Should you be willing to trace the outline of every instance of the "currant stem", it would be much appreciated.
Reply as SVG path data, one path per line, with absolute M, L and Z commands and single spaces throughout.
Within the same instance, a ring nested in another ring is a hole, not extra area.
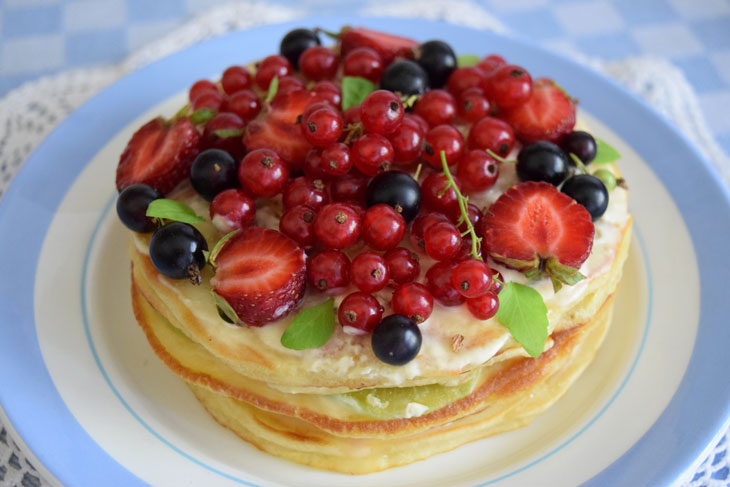
M 492 157 L 498 161 L 502 163 L 511 164 L 517 164 L 518 161 L 516 160 L 507 159 L 497 154 L 490 149 L 486 149 L 486 152 Z
M 577 155 L 571 152 L 569 155 L 572 159 L 579 170 L 581 174 L 588 174 L 588 170 L 584 164 Z
M 419 163 L 414 174 L 413 179 L 417 181 L 418 181 L 422 168 L 422 163 Z
M 441 151 L 440 154 L 442 165 L 443 173 L 447 179 L 447 184 L 443 191 L 448 190 L 448 186 L 452 187 L 456 194 L 461 214 L 459 224 L 463 222 L 467 227 L 466 234 L 471 234 L 472 240 L 472 246 L 471 255 L 478 260 L 483 261 L 480 250 L 481 242 L 481 237 L 478 237 L 472 223 L 468 217 L 468 198 L 463 195 L 454 180 L 447 163 L 445 151 Z

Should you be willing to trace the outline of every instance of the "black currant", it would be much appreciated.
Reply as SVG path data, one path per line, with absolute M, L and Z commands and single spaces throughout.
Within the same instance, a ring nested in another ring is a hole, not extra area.
M 190 224 L 178 222 L 172 222 L 158 229 L 152 236 L 149 249 L 150 257 L 155 267 L 165 276 L 176 279 L 188 278 L 195 284 L 200 284 L 200 271 L 204 266 L 206 261 L 204 251 L 208 250 L 207 242 L 199 231 Z
M 432 40 L 424 43 L 419 46 L 416 59 L 418 63 L 427 72 L 429 79 L 429 85 L 432 89 L 443 87 L 448 79 L 449 75 L 457 68 L 457 58 L 452 48 L 445 42 L 438 40 Z
M 402 215 L 407 222 L 412 221 L 417 215 L 421 206 L 421 196 L 420 185 L 408 174 L 404 172 L 394 170 L 381 173 L 374 177 L 368 185 L 366 196 L 366 203 L 367 207 L 382 203 L 389 205 Z
M 312 30 L 304 28 L 297 28 L 287 33 L 282 39 L 280 46 L 280 54 L 288 59 L 295 69 L 298 69 L 298 60 L 303 51 L 310 47 L 321 45 L 317 33 Z
M 397 59 L 386 68 L 381 79 L 380 84 L 381 88 L 406 95 L 421 94 L 425 92 L 428 87 L 428 75 L 424 69 L 417 63 L 411 60 L 405 59 Z
M 562 192 L 570 196 L 587 209 L 594 221 L 601 217 L 607 209 L 609 197 L 608 191 L 604 183 L 598 178 L 592 175 L 586 174 L 580 174 L 572 177 L 565 181 L 561 189 Z
M 144 233 L 153 232 L 157 227 L 153 219 L 146 216 L 146 212 L 149 205 L 152 201 L 163 197 L 164 196 L 155 189 L 145 184 L 133 184 L 125 188 L 121 191 L 116 204 L 117 215 L 124 225 L 135 232 Z
M 212 201 L 216 195 L 226 189 L 236 188 L 239 186 L 238 173 L 235 160 L 228 152 L 218 149 L 207 149 L 199 154 L 195 159 L 191 166 L 190 177 L 192 185 L 199 194 L 208 201 Z
M 566 154 L 573 153 L 585 164 L 590 163 L 595 158 L 597 149 L 596 141 L 592 135 L 583 131 L 574 131 L 564 136 L 561 142 L 561 146 Z M 571 158 L 571 163 L 573 162 Z
M 419 328 L 410 318 L 399 314 L 394 314 L 386 317 L 377 325 L 373 331 L 371 343 L 375 355 L 382 361 L 391 365 L 403 365 L 414 359 L 420 350 L 422 342 L 422 336 Z
M 545 181 L 557 186 L 568 176 L 569 166 L 568 156 L 556 145 L 550 142 L 544 141 L 538 141 L 523 148 L 518 155 L 517 159 L 518 161 L 516 169 L 519 177 L 521 181 Z

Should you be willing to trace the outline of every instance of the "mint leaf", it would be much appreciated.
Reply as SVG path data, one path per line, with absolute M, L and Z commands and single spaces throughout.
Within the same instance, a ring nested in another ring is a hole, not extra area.
M 196 223 L 203 222 L 204 219 L 196 215 L 193 209 L 185 204 L 175 200 L 160 198 L 162 199 L 153 200 L 149 205 L 146 212 L 146 216 L 154 218 L 159 218 L 187 223 Z
M 343 111 L 351 107 L 361 104 L 365 97 L 376 89 L 376 86 L 370 81 L 364 78 L 358 77 L 345 76 L 342 81 L 342 109 Z
M 276 94 L 278 90 L 279 80 L 278 76 L 274 76 L 269 86 L 265 101 L 267 103 L 271 102 L 276 95 Z
M 244 129 L 219 129 L 214 131 L 211 133 L 219 138 L 224 139 L 233 138 L 242 136 L 244 132 Z
M 541 295 L 532 287 L 514 282 L 507 282 L 499 295 L 500 304 L 496 317 L 510 332 L 514 339 L 523 346 L 532 357 L 537 357 L 542 353 L 548 334 L 548 326 L 547 309 Z
M 613 162 L 617 160 L 621 157 L 620 153 L 606 142 L 601 139 L 594 137 L 596 142 L 597 149 L 596 156 L 592 162 L 596 164 L 604 164 Z
M 224 319 L 230 323 L 234 324 L 238 324 L 242 323 L 240 319 L 235 311 L 229 303 L 221 296 L 217 293 L 213 291 L 212 293 L 215 299 L 216 304 L 219 314 L 223 320 Z
M 240 229 L 237 229 L 230 232 L 221 238 L 215 245 L 212 250 L 208 253 L 207 258 L 208 262 L 215 267 L 215 261 L 218 255 L 227 241 L 240 231 Z
M 216 115 L 216 111 L 210 108 L 201 108 L 190 115 L 189 119 L 193 124 L 198 125 L 207 123 L 208 121 Z
M 457 67 L 464 67 L 475 66 L 480 61 L 480 57 L 476 55 L 472 54 L 464 54 L 466 55 L 461 55 L 457 57 Z
M 281 337 L 281 341 L 282 345 L 290 349 L 299 350 L 321 347 L 328 341 L 334 330 L 335 319 L 334 316 L 334 299 L 331 298 L 326 301 L 315 306 L 305 309 L 298 313 Z

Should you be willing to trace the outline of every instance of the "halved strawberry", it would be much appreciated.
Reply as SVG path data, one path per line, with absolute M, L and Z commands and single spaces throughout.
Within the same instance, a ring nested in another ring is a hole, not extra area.
M 352 50 L 359 47 L 367 47 L 375 50 L 382 57 L 384 66 L 388 65 L 397 57 L 413 58 L 413 49 L 418 45 L 417 41 L 407 38 L 389 34 L 360 27 L 346 27 L 340 34 L 341 57 L 343 57 Z
M 525 272 L 528 277 L 537 278 L 548 274 L 556 287 L 560 288 L 560 283 L 573 284 L 583 278 L 577 270 L 590 254 L 594 235 L 594 227 L 590 214 L 584 207 L 549 183 L 528 181 L 516 185 L 508 189 L 491 205 L 484 219 L 484 244 L 491 257 L 508 266 Z
M 172 122 L 159 117 L 148 122 L 136 131 L 128 143 L 120 158 L 116 175 L 116 186 L 119 191 L 130 185 L 140 183 L 149 185 L 164 194 L 170 191 L 188 176 L 192 162 L 198 153 L 200 136 L 194 125 L 185 117 Z
M 572 131 L 576 120 L 576 111 L 575 102 L 558 86 L 552 80 L 541 78 L 534 81 L 532 95 L 525 103 L 514 108 L 505 110 L 502 116 L 513 128 L 518 139 L 526 144 L 541 140 L 545 140 L 557 143 L 561 137 Z
M 306 270 L 305 253 L 293 240 L 277 231 L 258 227 L 247 227 L 232 237 L 225 244 L 215 260 L 216 270 L 215 275 L 211 280 L 214 291 L 228 302 L 241 320 L 251 326 L 262 326 L 266 323 L 280 319 L 292 312 L 300 303 L 304 295 Z
M 278 95 L 273 99 L 268 109 L 263 111 L 259 118 L 249 123 L 244 134 L 243 142 L 248 151 L 263 148 L 273 150 L 293 169 L 301 167 L 307 153 L 312 146 L 304 137 L 301 131 L 301 124 L 297 123 L 300 116 L 309 105 L 320 100 L 320 96 L 302 89 L 296 89 Z

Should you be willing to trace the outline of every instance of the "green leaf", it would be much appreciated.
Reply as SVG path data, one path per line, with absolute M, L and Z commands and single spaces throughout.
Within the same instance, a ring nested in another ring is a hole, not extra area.
M 513 282 L 507 282 L 499 295 L 500 304 L 496 317 L 510 332 L 514 339 L 523 346 L 532 357 L 538 357 L 543 351 L 548 334 L 548 327 L 547 308 L 539 292 L 529 286 Z
M 620 153 L 606 142 L 594 136 L 596 143 L 597 148 L 596 155 L 592 163 L 597 164 L 604 164 L 613 162 L 617 160 L 621 157 Z
M 218 311 L 219 315 L 221 315 L 221 318 L 233 324 L 238 324 L 242 323 L 241 319 L 240 319 L 235 311 L 229 303 L 221 296 L 217 293 L 213 291 L 212 293 L 214 297 Z
M 237 229 L 230 232 L 224 236 L 218 241 L 210 252 L 207 256 L 207 260 L 211 265 L 215 266 L 215 261 L 218 255 L 227 241 L 239 232 L 240 232 L 240 229 Z
M 457 57 L 457 67 L 464 67 L 475 66 L 480 61 L 480 57 L 476 55 L 472 54 L 465 54 Z
M 602 181 L 606 187 L 607 191 L 610 192 L 615 188 L 617 184 L 617 180 L 615 175 L 610 171 L 606 169 L 599 169 L 592 174 Z
M 193 209 L 181 202 L 174 200 L 162 198 L 152 201 L 147 208 L 146 216 L 154 218 L 159 218 L 187 223 L 198 223 L 206 220 L 196 215 Z
M 231 138 L 240 137 L 244 134 L 244 129 L 220 129 L 212 131 L 212 134 L 222 139 L 226 139 Z
M 215 116 L 217 112 L 210 108 L 201 108 L 190 115 L 189 119 L 193 124 L 198 125 L 207 123 L 209 120 Z
M 269 86 L 265 101 L 267 103 L 271 102 L 276 95 L 276 94 L 278 90 L 279 80 L 278 76 L 274 76 Z
M 312 307 L 304 309 L 298 313 L 281 337 L 281 341 L 282 345 L 290 349 L 299 350 L 321 347 L 328 341 L 334 330 L 335 319 L 334 316 L 334 299 L 330 298 L 324 302 Z
M 342 81 L 342 109 L 343 111 L 351 107 L 361 104 L 365 97 L 376 89 L 376 86 L 370 81 L 364 78 L 358 77 L 345 76 Z

